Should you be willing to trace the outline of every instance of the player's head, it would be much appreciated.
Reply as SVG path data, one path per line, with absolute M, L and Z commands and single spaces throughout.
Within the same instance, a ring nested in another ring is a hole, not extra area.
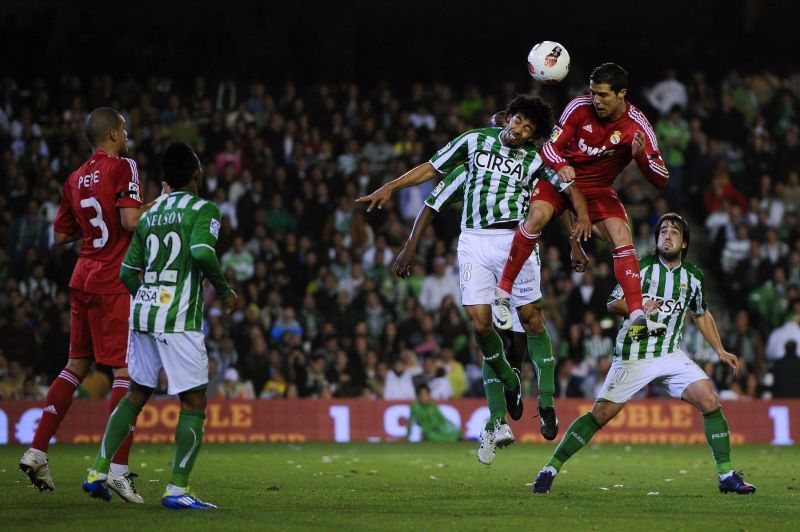
M 87 139 L 94 149 L 104 149 L 114 155 L 120 154 L 123 155 L 127 153 L 127 137 L 126 122 L 120 113 L 109 107 L 101 107 L 93 110 L 89 113 L 85 125 L 84 131 Z
M 604 63 L 595 68 L 590 75 L 590 89 L 595 110 L 601 119 L 614 117 L 624 110 L 625 103 L 624 99 L 627 91 L 627 71 L 615 63 Z
M 679 257 L 683 260 L 688 252 L 690 240 L 690 231 L 689 226 L 685 220 L 678 214 L 671 212 L 661 216 L 657 223 L 655 228 L 656 246 L 656 254 L 669 261 L 674 261 Z
M 417 387 L 417 398 L 421 403 L 426 404 L 430 401 L 430 387 L 426 384 L 422 384 Z
M 532 140 L 542 138 L 548 135 L 552 127 L 552 110 L 549 104 L 539 97 L 528 95 L 516 95 L 509 103 L 506 109 L 507 123 L 503 131 L 504 136 L 503 143 L 515 147 L 519 147 Z
M 196 155 L 188 145 L 182 142 L 173 142 L 166 149 L 161 157 L 161 166 L 163 179 L 173 191 L 190 188 L 194 181 L 196 186 L 199 188 L 200 178 L 202 174 L 200 162 Z

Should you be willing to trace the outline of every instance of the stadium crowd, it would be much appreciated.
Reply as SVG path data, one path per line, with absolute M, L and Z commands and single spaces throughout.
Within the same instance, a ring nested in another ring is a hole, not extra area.
M 0 86 L 0 287 L 0 398 L 40 398 L 67 358 L 70 316 L 67 283 L 77 255 L 73 247 L 52 246 L 52 227 L 64 180 L 89 154 L 81 127 L 89 109 L 109 105 L 123 112 L 146 198 L 155 198 L 160 188 L 159 155 L 172 139 L 192 144 L 205 167 L 205 194 L 219 205 L 223 218 L 218 247 L 223 267 L 242 300 L 242 311 L 227 319 L 209 289 L 206 299 L 206 333 L 210 362 L 211 396 L 232 398 L 343 397 L 414 399 L 416 385 L 427 383 L 434 399 L 482 395 L 481 359 L 460 302 L 455 250 L 460 214 L 453 208 L 439 214 L 421 242 L 411 278 L 401 280 L 390 267 L 433 183 L 399 193 L 387 208 L 369 214 L 353 200 L 425 160 L 439 147 L 469 128 L 483 126 L 515 91 L 532 89 L 507 83 L 498 90 L 415 83 L 402 87 L 379 84 L 371 89 L 348 83 L 307 86 L 198 78 L 188 80 L 65 76 L 52 83 L 39 78 L 29 83 L 5 77 Z M 721 319 L 724 345 L 746 361 L 747 371 L 735 377 L 716 364 L 716 356 L 693 327 L 682 342 L 710 376 L 724 399 L 800 395 L 800 77 L 731 72 L 720 80 L 707 80 L 700 71 L 678 78 L 670 70 L 661 81 L 629 96 L 652 120 L 671 176 L 667 196 L 659 196 L 629 166 L 616 184 L 629 213 L 639 256 L 653 252 L 653 222 L 672 209 L 690 217 L 695 227 L 688 259 L 698 262 L 716 287 L 710 303 Z M 617 321 L 605 309 L 606 298 L 615 285 L 609 248 L 597 240 L 586 245 L 592 263 L 585 274 L 570 272 L 567 242 L 554 223 L 540 245 L 545 316 L 558 358 L 556 384 L 558 397 L 594 397 L 610 366 Z M 102 367 L 85 379 L 80 392 L 89 397 L 104 397 L 112 383 Z M 557 114 L 567 99 L 586 87 L 564 87 L 545 93 Z M 525 363 L 525 395 L 535 396 L 534 368 Z

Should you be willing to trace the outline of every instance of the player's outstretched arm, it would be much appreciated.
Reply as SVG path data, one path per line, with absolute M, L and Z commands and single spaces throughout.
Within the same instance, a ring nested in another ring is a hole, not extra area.
M 698 329 L 712 348 L 717 354 L 720 360 L 728 366 L 733 372 L 735 376 L 739 372 L 739 360 L 737 356 L 726 351 L 723 347 L 714 317 L 708 309 L 704 314 L 694 316 L 695 322 Z
M 390 199 L 393 192 L 400 189 L 418 185 L 439 175 L 439 173 L 429 161 L 421 164 L 397 178 L 385 184 L 375 191 L 368 195 L 357 198 L 355 202 L 364 203 L 368 203 L 367 212 L 371 212 L 376 207 L 381 210 L 385 203 Z
M 417 247 L 422 235 L 438 212 L 429 206 L 424 205 L 420 210 L 415 220 L 412 231 L 403 248 L 394 260 L 393 270 L 399 276 L 403 278 L 410 276 L 411 272 L 411 265 L 415 259 Z

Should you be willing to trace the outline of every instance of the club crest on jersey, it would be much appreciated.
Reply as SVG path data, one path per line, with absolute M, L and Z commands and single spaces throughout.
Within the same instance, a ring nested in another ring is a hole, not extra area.
M 519 180 L 523 180 L 523 161 L 510 157 L 505 157 L 497 153 L 486 151 L 478 151 L 474 157 L 474 165 L 489 172 L 496 172 Z
M 175 287 L 160 286 L 158 293 L 158 300 L 161 305 L 168 305 L 174 300 Z
M 622 133 L 618 130 L 615 130 L 610 137 L 610 142 L 615 145 L 619 143 L 621 140 Z
M 559 126 L 554 126 L 551 132 L 549 139 L 552 142 L 556 142 L 558 138 L 559 138 L 563 131 Z

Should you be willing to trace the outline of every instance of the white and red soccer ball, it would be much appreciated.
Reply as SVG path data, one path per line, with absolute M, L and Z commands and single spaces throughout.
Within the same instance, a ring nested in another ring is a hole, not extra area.
M 564 79 L 569 71 L 570 61 L 570 57 L 568 52 L 564 46 L 559 43 L 552 41 L 544 41 L 535 45 L 528 54 L 528 69 L 531 76 L 536 80 L 546 84 L 556 83 Z

